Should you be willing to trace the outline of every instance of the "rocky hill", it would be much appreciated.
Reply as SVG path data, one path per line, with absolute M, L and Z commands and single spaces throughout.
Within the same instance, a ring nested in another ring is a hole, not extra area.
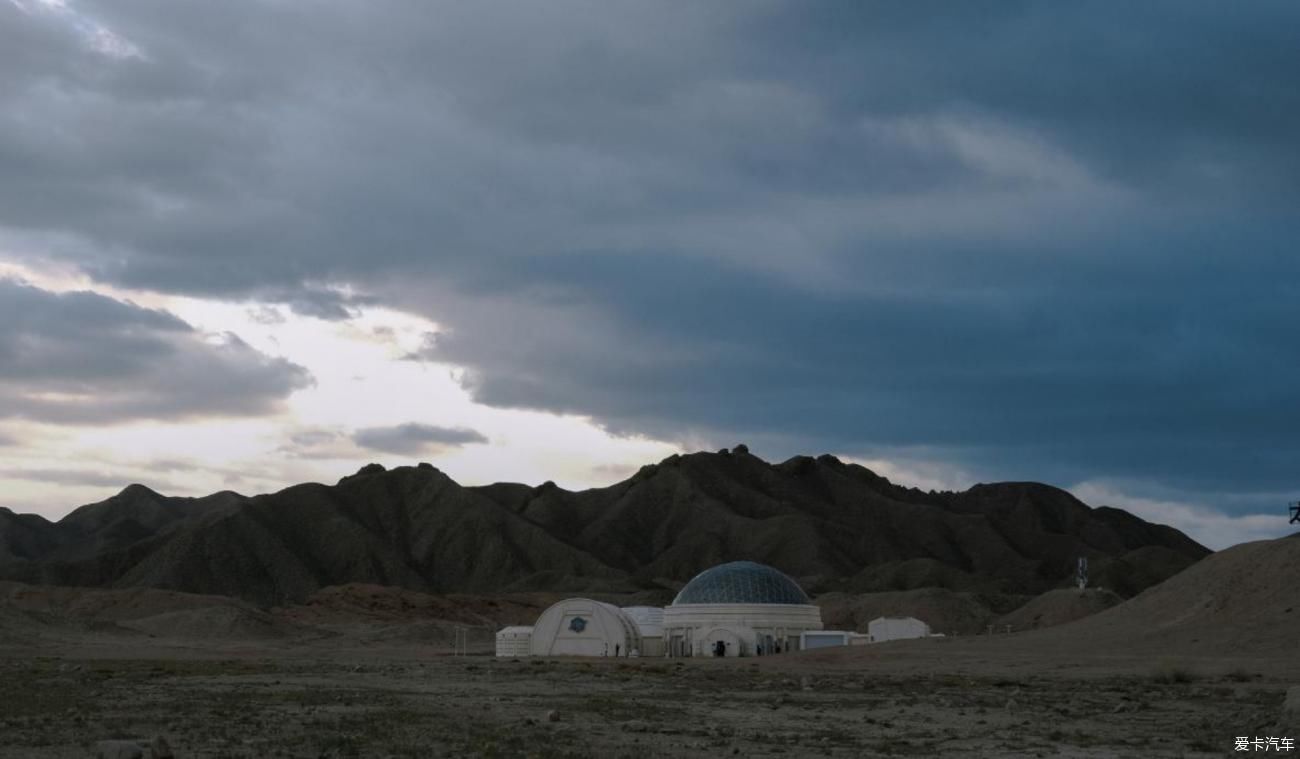
M 993 622 L 997 630 L 1008 628 L 1017 631 L 1040 629 L 1068 623 L 1106 610 L 1121 603 L 1123 599 L 1112 591 L 1104 588 L 1091 588 L 1081 591 L 1076 588 L 1060 588 L 1043 594 Z
M 1300 533 L 1289 537 L 1241 544 L 1223 550 L 1177 576 L 1148 589 L 1128 601 L 1074 623 L 1041 632 L 1039 639 L 1053 645 L 1066 641 L 1077 649 L 1138 651 L 1147 649 L 1155 655 L 1170 653 L 1229 657 L 1239 655 L 1273 655 L 1293 653 L 1300 633 Z
M 572 492 L 548 483 L 535 487 L 515 484 L 463 487 L 429 464 L 387 471 L 373 464 L 333 485 L 306 484 L 251 498 L 225 492 L 199 499 L 168 498 L 134 485 L 112 499 L 79 509 L 56 523 L 0 510 L 0 577 L 30 583 L 126 588 L 145 587 L 238 597 L 266 606 L 303 601 L 321 588 L 349 583 L 387 585 L 434 593 L 489 593 L 534 591 L 659 594 L 665 597 L 697 572 L 722 561 L 746 558 L 771 564 L 798 578 L 813 592 L 885 592 L 931 587 L 995 596 L 1034 596 L 1069 582 L 1077 556 L 1088 556 L 1095 582 L 1128 597 L 1208 555 L 1209 551 L 1173 528 L 1152 524 L 1115 508 L 1091 508 L 1064 491 L 1034 482 L 980 485 L 961 493 L 938 493 L 900 487 L 866 469 L 825 455 L 769 464 L 739 446 L 735 450 L 670 457 L 611 487 Z

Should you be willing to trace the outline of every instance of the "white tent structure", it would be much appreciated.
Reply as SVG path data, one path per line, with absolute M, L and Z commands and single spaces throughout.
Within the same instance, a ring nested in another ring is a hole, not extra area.
M 929 637 L 931 628 L 924 622 L 913 617 L 880 617 L 868 622 L 868 633 L 872 643 L 876 643 L 896 640 Z
M 637 606 L 633 607 L 623 607 L 622 611 L 636 624 L 643 645 L 640 650 L 633 649 L 636 655 L 658 657 L 664 655 L 663 632 L 664 609 L 662 607 Z
M 772 567 L 747 561 L 739 561 L 720 565 L 700 573 L 683 587 L 671 605 L 664 610 L 663 637 L 667 656 L 749 656 L 797 650 L 801 645 L 800 633 L 810 630 L 821 630 L 823 626 L 819 610 L 794 580 Z
M 621 609 L 610 604 L 582 598 L 572 598 L 558 602 L 544 611 L 533 626 L 530 643 L 531 655 L 538 656 L 627 656 L 634 650 L 641 651 L 643 644 L 637 623 Z
M 529 626 L 514 626 L 504 628 L 496 633 L 496 657 L 516 657 L 529 656 L 531 652 L 531 639 L 533 628 Z

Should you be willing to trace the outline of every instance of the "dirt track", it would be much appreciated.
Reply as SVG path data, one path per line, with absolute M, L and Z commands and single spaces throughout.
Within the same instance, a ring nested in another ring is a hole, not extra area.
M 1285 688 L 1296 675 L 1265 662 L 1118 660 L 1016 660 L 1002 640 L 922 641 L 888 646 L 848 659 L 815 654 L 735 660 L 500 660 L 484 655 L 456 658 L 424 648 L 228 645 L 214 649 L 98 640 L 87 646 L 0 649 L 0 757 L 83 757 L 98 739 L 166 736 L 179 757 L 460 757 L 970 756 L 1231 756 L 1234 736 L 1265 734 L 1276 721 Z

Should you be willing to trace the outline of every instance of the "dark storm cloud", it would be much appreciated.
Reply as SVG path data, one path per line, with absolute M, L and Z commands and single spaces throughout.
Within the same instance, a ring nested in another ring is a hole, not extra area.
M 1199 179 L 1249 192 L 1300 189 L 1296 154 L 1284 149 L 1300 115 L 1300 95 L 1287 82 L 1300 54 L 1289 41 L 1290 27 L 1300 19 L 1300 8 L 1284 0 L 1257 3 L 1243 13 L 1228 13 L 1217 3 L 1168 0 L 1127 7 L 1075 5 L 1064 9 L 1029 3 L 985 2 L 950 4 L 942 12 L 903 4 L 798 4 L 777 13 L 787 22 L 755 26 L 769 52 L 754 64 L 767 74 L 793 78 L 818 89 L 850 113 L 863 111 L 913 113 L 938 107 L 965 108 L 1005 115 L 1019 123 L 1044 130 L 1070 147 L 1101 172 L 1137 182 Z
M 460 427 L 451 428 L 414 423 L 408 423 L 390 427 L 380 427 L 360 429 L 353 434 L 352 439 L 359 446 L 370 449 L 395 454 L 414 454 L 440 448 L 458 447 L 466 444 L 485 443 L 489 440 L 476 430 Z
M 518 326 L 483 315 L 471 333 L 443 336 L 432 353 L 450 361 L 489 368 L 470 380 L 478 397 L 490 403 L 594 413 L 618 429 L 671 436 L 685 424 L 726 431 L 720 441 L 783 430 L 804 436 L 803 444 L 838 450 L 870 450 L 872 444 L 936 447 L 1005 477 L 1083 478 L 1098 470 L 1118 475 L 1156 474 L 1207 487 L 1283 487 L 1291 481 L 1300 411 L 1291 400 L 1300 377 L 1300 364 L 1292 348 L 1300 305 L 1292 296 L 1300 262 L 1277 281 L 1262 283 L 1227 262 L 1206 266 L 1196 287 L 1172 283 L 1160 268 L 1094 272 L 1045 270 L 1007 287 L 971 281 L 972 292 L 809 293 L 775 279 L 647 256 L 639 268 L 626 260 L 610 266 L 594 260 L 556 274 L 583 292 L 612 292 L 611 279 L 635 272 L 636 292 L 619 291 L 620 321 L 605 324 L 604 340 L 578 340 L 529 329 L 527 350 L 505 339 Z
M 63 423 L 108 423 L 140 419 L 175 419 L 214 416 L 260 415 L 274 411 L 286 396 L 310 383 L 311 377 L 301 366 L 262 354 L 230 334 L 207 339 L 174 315 L 87 292 L 53 293 L 14 280 L 0 279 L 0 402 L 0 416 Z
M 1300 185 L 1300 101 L 1296 3 L 1149 2 L 1136 7 L 1015 3 L 769 3 L 729 6 L 689 3 L 350 4 L 121 0 L 73 5 L 141 52 L 108 57 L 58 15 L 0 9 L 0 251 L 27 260 L 63 259 L 111 283 L 283 304 L 297 313 L 340 320 L 371 299 L 433 317 L 445 330 L 412 358 L 456 361 L 483 402 L 588 414 L 615 430 L 717 441 L 770 438 L 774 452 L 829 449 L 866 454 L 917 451 L 982 474 L 1046 479 L 1126 478 L 1244 508 L 1252 495 L 1294 486 L 1299 275 L 1294 253 Z

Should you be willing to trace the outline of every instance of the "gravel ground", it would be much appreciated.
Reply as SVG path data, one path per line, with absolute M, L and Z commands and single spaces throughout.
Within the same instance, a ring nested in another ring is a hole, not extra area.
M 1081 757 L 1232 756 L 1235 736 L 1265 736 L 1276 723 L 1288 682 L 1263 663 L 1231 670 L 1204 665 L 1136 660 L 1030 667 L 980 655 L 980 640 L 958 646 L 898 647 L 898 656 L 839 662 L 805 655 L 734 660 L 500 660 L 484 655 L 458 658 L 413 647 L 402 649 L 229 646 L 70 647 L 65 650 L 7 648 L 0 652 L 0 757 L 92 757 L 97 740 L 165 737 L 179 757 L 671 757 L 1074 756 Z

